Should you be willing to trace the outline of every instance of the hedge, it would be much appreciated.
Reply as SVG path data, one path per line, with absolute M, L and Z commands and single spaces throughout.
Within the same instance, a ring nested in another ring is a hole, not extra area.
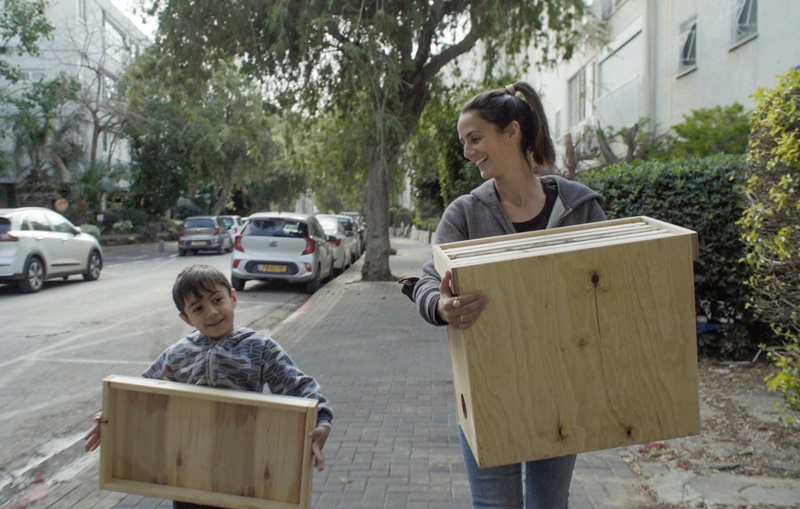
M 741 229 L 736 223 L 744 211 L 744 199 L 741 189 L 745 173 L 746 163 L 744 156 L 719 156 L 692 158 L 662 162 L 643 161 L 613 165 L 580 174 L 576 179 L 605 196 L 604 210 L 610 219 L 644 215 L 697 231 L 700 259 L 695 264 L 695 296 L 697 313 L 728 331 L 728 345 L 716 347 L 722 350 L 739 350 L 752 348 L 754 344 L 740 328 L 745 324 L 752 330 L 762 327 L 753 318 L 747 306 L 749 291 L 747 284 L 750 273 L 748 266 L 742 262 L 745 252 Z

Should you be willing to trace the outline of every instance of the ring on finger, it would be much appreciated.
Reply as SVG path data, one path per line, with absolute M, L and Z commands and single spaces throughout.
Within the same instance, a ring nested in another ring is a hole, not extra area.
M 465 322 L 465 318 L 464 315 L 461 315 L 459 318 L 460 323 L 464 323 Z
M 458 309 L 461 307 L 461 303 L 459 299 L 457 298 L 455 298 L 452 304 L 453 308 Z

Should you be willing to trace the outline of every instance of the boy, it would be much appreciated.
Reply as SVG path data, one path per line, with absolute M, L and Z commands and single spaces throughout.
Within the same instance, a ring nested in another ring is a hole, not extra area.
M 330 405 L 322 395 L 316 381 L 299 370 L 281 347 L 272 339 L 250 329 L 234 326 L 234 310 L 237 301 L 236 295 L 225 275 L 214 267 L 198 264 L 184 269 L 178 276 L 173 288 L 173 299 L 180 313 L 180 319 L 197 329 L 167 348 L 158 358 L 153 365 L 142 373 L 143 377 L 214 387 L 261 392 L 266 384 L 272 393 L 300 397 L 319 399 L 317 425 L 310 433 L 315 466 L 321 472 L 324 468 L 323 447 L 329 435 L 333 415 Z M 100 444 L 100 422 L 102 413 L 94 416 L 95 423 L 85 437 L 87 451 L 95 450 Z M 214 508 L 175 501 L 173 509 Z

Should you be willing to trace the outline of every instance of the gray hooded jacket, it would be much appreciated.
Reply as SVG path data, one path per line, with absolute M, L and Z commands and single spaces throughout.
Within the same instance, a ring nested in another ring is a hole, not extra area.
M 500 204 L 493 179 L 483 183 L 469 194 L 461 196 L 452 202 L 445 211 L 435 234 L 435 243 L 439 244 L 517 233 L 513 225 L 504 212 Z M 547 224 L 547 229 L 607 220 L 601 207 L 603 202 L 602 196 L 583 185 L 557 176 L 542 176 L 542 182 L 555 181 L 558 189 L 558 196 Z M 413 298 L 422 317 L 433 325 L 447 325 L 437 314 L 436 307 L 440 297 L 439 286 L 441 282 L 441 277 L 436 270 L 432 259 L 423 265 L 423 275 L 414 288 Z

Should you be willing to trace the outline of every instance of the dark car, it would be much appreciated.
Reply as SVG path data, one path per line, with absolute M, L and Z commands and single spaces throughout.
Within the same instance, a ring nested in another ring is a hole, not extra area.
M 188 253 L 196 253 L 202 251 L 213 251 L 219 254 L 232 251 L 233 241 L 223 220 L 217 216 L 193 216 L 185 219 L 179 230 L 178 247 L 179 255 L 183 256 Z

